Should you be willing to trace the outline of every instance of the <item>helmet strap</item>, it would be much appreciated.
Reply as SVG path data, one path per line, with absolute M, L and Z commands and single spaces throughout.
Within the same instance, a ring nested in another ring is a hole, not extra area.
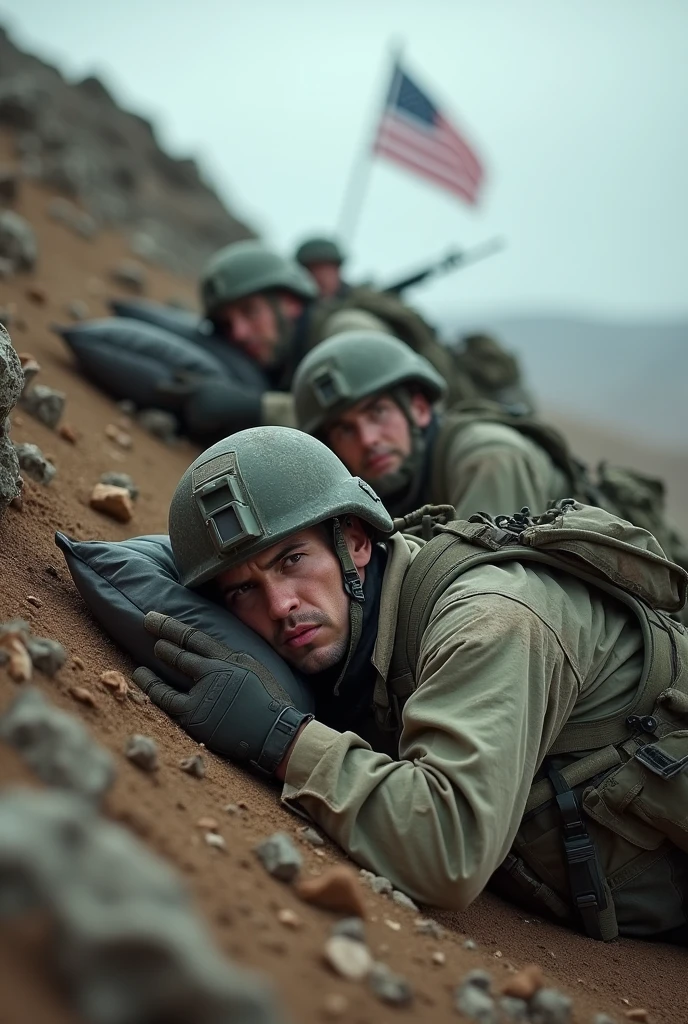
M 340 672 L 334 687 L 334 695 L 338 694 L 339 688 L 362 635 L 363 613 L 362 605 L 365 601 L 363 589 L 358 571 L 354 563 L 345 540 L 338 517 L 332 518 L 334 550 L 342 569 L 344 589 L 350 599 L 349 617 L 350 623 L 349 642 L 345 658 Z
M 295 323 L 285 315 L 281 307 L 278 295 L 273 291 L 263 293 L 265 298 L 273 313 L 277 329 L 278 339 L 274 349 L 271 367 L 275 369 L 282 367 L 286 361 L 295 328 Z

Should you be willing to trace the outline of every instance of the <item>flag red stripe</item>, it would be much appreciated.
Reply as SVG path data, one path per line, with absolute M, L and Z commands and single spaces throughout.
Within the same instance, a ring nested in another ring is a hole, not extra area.
M 422 162 L 416 152 L 410 151 L 396 145 L 388 145 L 378 139 L 374 146 L 375 151 L 429 179 L 462 197 L 470 204 L 475 204 L 477 197 L 477 189 L 471 182 L 464 182 L 464 179 L 456 176 L 449 176 L 444 170 L 436 169 L 430 164 Z
M 447 121 L 440 116 L 437 125 L 427 126 L 397 111 L 392 110 L 383 115 L 379 130 L 394 128 L 412 138 L 416 139 L 419 148 L 436 144 L 461 161 L 470 177 L 477 183 L 482 179 L 483 169 L 476 156 L 462 137 Z
M 450 177 L 457 176 L 462 179 L 467 179 L 474 186 L 478 187 L 483 175 L 475 176 L 472 170 L 456 152 L 443 145 L 439 138 L 418 138 L 418 134 L 392 118 L 385 118 L 381 124 L 377 140 L 392 144 L 397 144 L 417 153 L 420 157 L 427 157 L 443 167 Z

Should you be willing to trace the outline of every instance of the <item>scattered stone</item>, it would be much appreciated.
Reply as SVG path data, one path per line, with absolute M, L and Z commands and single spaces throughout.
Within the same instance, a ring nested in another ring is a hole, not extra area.
M 23 391 L 26 391 L 29 385 L 41 370 L 40 365 L 32 354 L 25 352 L 19 352 L 18 357 L 21 364 L 24 377 L 24 384 Z
M 301 899 L 325 909 L 361 918 L 365 918 L 366 910 L 358 880 L 353 870 L 344 865 L 338 865 L 326 871 L 321 875 L 301 882 L 296 887 L 297 893 Z
M 139 294 L 143 292 L 146 284 L 146 273 L 145 268 L 135 260 L 123 259 L 112 268 L 111 275 L 114 281 L 121 286 Z
M 0 202 L 10 204 L 14 202 L 18 196 L 19 186 L 19 177 L 16 172 L 3 166 L 0 170 Z
M 293 930 L 297 930 L 302 927 L 302 920 L 292 909 L 284 908 L 278 911 L 277 917 L 279 922 L 286 927 Z
M 63 645 L 57 641 L 46 638 L 29 636 L 26 642 L 27 649 L 34 667 L 49 677 L 54 677 L 66 662 L 67 652 Z
M 132 417 L 136 411 L 136 406 L 134 402 L 128 399 L 122 399 L 116 403 L 117 408 L 125 415 Z
M 455 992 L 455 1008 L 471 1020 L 475 1021 L 479 1024 L 498 1024 L 498 1013 L 494 1000 L 489 991 L 491 982 L 490 976 L 485 972 L 476 970 L 469 973 L 464 981 Z
M 464 941 L 463 946 L 466 950 L 473 951 L 477 949 L 477 943 L 473 940 L 469 938 Z
M 129 493 L 132 500 L 136 500 L 140 491 L 129 474 L 112 471 L 101 474 L 100 483 L 126 489 Z
M 26 297 L 32 302 L 37 305 L 44 305 L 47 299 L 47 292 L 42 286 L 34 284 L 28 287 L 25 292 Z
M 129 686 L 125 678 L 121 672 L 114 670 L 105 670 L 99 677 L 99 682 L 106 688 L 111 691 L 116 699 L 123 701 L 127 698 L 129 691 Z
M 107 438 L 120 447 L 126 450 L 131 448 L 133 444 L 133 440 L 130 434 L 126 431 L 118 427 L 114 424 L 108 424 L 105 428 L 104 432 Z
M 78 440 L 78 436 L 76 430 L 70 425 L 65 423 L 58 428 L 58 432 L 61 437 L 72 445 L 76 444 Z
M 384 923 L 390 930 L 397 931 L 401 931 L 401 924 L 398 922 L 388 918 L 384 918 Z
M 302 856 L 286 833 L 278 831 L 255 847 L 254 852 L 270 875 L 284 882 L 292 882 L 298 874 L 303 864 Z
M 499 1001 L 499 1007 L 503 1015 L 509 1020 L 520 1022 L 525 1022 L 529 1020 L 528 1011 L 528 1004 L 524 1000 L 509 996 L 503 996 Z
M 28 595 L 26 600 L 29 603 L 38 608 L 42 607 L 43 602 L 37 597 L 33 595 Z
M 196 778 L 201 779 L 205 777 L 205 764 L 202 755 L 194 755 L 190 757 L 182 759 L 179 763 L 180 769 L 186 773 Z
M 127 489 L 120 487 L 98 483 L 94 487 L 89 500 L 90 507 L 101 512 L 120 522 L 125 523 L 129 522 L 133 515 L 133 506 L 131 498 Z
M 414 901 L 404 893 L 398 890 L 392 890 L 392 899 L 394 903 L 403 908 L 417 912 L 418 908 Z
M 386 878 L 382 876 L 374 876 L 370 883 L 369 883 L 372 890 L 376 893 L 382 895 L 387 895 L 393 893 L 393 887 L 391 882 Z
M 419 918 L 415 921 L 414 928 L 418 934 L 427 935 L 437 940 L 443 939 L 446 933 L 444 928 L 435 921 L 431 919 L 423 918 Z
M 7 664 L 8 675 L 16 682 L 28 682 L 32 676 L 32 662 L 25 642 L 24 635 L 18 632 L 9 630 L 0 635 L 0 664 Z
M 29 443 L 18 444 L 14 442 L 14 448 L 19 466 L 25 474 L 38 483 L 45 485 L 49 485 L 57 472 L 56 468 L 43 454 L 41 450 L 37 445 Z
M 76 299 L 66 303 L 65 309 L 68 315 L 75 321 L 82 321 L 88 318 L 90 312 L 88 304 L 82 300 Z
M 541 988 L 533 997 L 529 1004 L 530 1021 L 534 1024 L 569 1024 L 571 1016 L 572 999 L 555 989 L 547 988 Z
M 137 414 L 137 420 L 140 426 L 152 435 L 165 442 L 169 443 L 175 440 L 179 430 L 179 422 L 176 416 L 166 410 L 152 409 L 145 409 Z
M 434 951 L 431 956 L 432 963 L 438 966 L 444 966 L 446 963 L 446 954 L 441 951 Z
M 86 688 L 79 686 L 71 686 L 68 691 L 72 697 L 79 702 L 94 709 L 98 707 L 97 701 L 93 694 Z
M 308 826 L 300 827 L 299 831 L 303 840 L 311 845 L 315 847 L 321 847 L 324 845 L 324 841 L 320 835 L 312 828 Z
M 21 406 L 32 415 L 51 429 L 56 428 L 62 415 L 66 400 L 66 394 L 44 385 L 35 385 L 30 390 L 23 393 L 20 402 Z
M 216 849 L 226 851 L 226 843 L 224 838 L 220 835 L 213 831 L 206 833 L 204 837 L 206 844 Z
M 635 1022 L 639 1022 L 639 1024 L 645 1024 L 649 1018 L 649 1014 L 647 1010 L 643 1008 L 633 1008 L 623 1012 L 624 1016 L 629 1020 Z
M 9 260 L 12 264 L 15 271 L 31 271 L 37 262 L 38 250 L 35 235 L 31 226 L 27 220 L 11 210 L 2 210 L 0 214 L 0 256 Z
M 526 1001 L 530 1000 L 537 991 L 544 987 L 545 981 L 541 967 L 537 964 L 530 964 L 508 979 L 502 986 L 502 994 Z
M 214 818 L 209 816 L 206 816 L 199 819 L 196 824 L 197 827 L 207 831 L 217 831 L 219 827 L 218 821 Z
M 363 920 L 359 917 L 355 916 L 341 919 L 332 926 L 331 933 L 334 936 L 343 936 L 361 942 L 365 942 L 365 928 Z
M 0 737 L 14 747 L 42 781 L 49 785 L 64 788 L 93 799 L 100 799 L 110 787 L 115 777 L 114 763 L 110 753 L 93 742 L 80 719 L 49 704 L 38 689 L 29 687 L 24 689 L 0 718 Z
M 230 815 L 234 815 L 237 814 L 239 809 L 237 805 L 232 803 L 229 803 L 223 807 L 223 810 Z
M 127 739 L 125 747 L 125 756 L 138 767 L 147 772 L 153 772 L 157 770 L 158 766 L 158 759 L 157 746 L 154 740 L 147 736 L 140 734 L 134 734 Z
M 212 942 L 208 929 L 193 909 L 187 887 L 172 868 L 122 827 L 99 817 L 86 802 L 67 793 L 39 792 L 16 788 L 0 795 L 0 904 L 16 912 L 30 906 L 55 923 L 45 955 L 47 970 L 57 973 L 59 985 L 74 996 L 74 1014 L 95 1024 L 131 1024 L 135 1021 L 172 1021 L 212 1024 L 222 1021 L 281 1024 L 283 1018 L 274 1005 L 267 983 L 228 962 Z
M 346 1014 L 349 1009 L 349 1001 L 341 994 L 334 993 L 326 996 L 323 1005 L 323 1012 L 326 1017 L 330 1019 L 338 1019 Z
M 377 962 L 373 964 L 368 976 L 368 983 L 374 994 L 382 1001 L 393 1005 L 402 1006 L 410 1005 L 413 1000 L 413 993 L 410 985 L 403 977 L 394 973 L 386 964 Z
M 85 668 L 85 664 L 82 658 L 77 655 L 73 655 L 72 660 L 73 664 L 77 669 L 82 670 Z
M 331 936 L 325 943 L 324 955 L 326 960 L 336 973 L 349 980 L 359 981 L 366 977 L 371 969 L 373 962 L 371 955 L 366 945 L 356 940 L 342 936 Z

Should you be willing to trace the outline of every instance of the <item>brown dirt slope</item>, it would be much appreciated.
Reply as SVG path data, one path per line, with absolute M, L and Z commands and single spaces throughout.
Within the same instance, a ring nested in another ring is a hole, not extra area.
M 450 993 L 470 967 L 485 966 L 502 982 L 514 968 L 535 960 L 543 965 L 549 981 L 575 997 L 575 1024 L 589 1024 L 596 1010 L 609 1012 L 619 1023 L 628 1007 L 646 1007 L 654 1024 L 682 1024 L 688 1017 L 684 951 L 626 941 L 602 945 L 531 918 L 487 895 L 465 913 L 441 915 L 451 932 L 441 943 L 414 934 L 414 915 L 371 893 L 366 895 L 369 941 L 374 954 L 410 980 L 417 994 L 413 1008 L 403 1011 L 381 1005 L 364 986 L 337 980 L 322 963 L 321 952 L 333 918 L 299 902 L 291 890 L 268 877 L 251 854 L 255 842 L 279 827 L 296 836 L 299 822 L 279 807 L 277 792 L 210 754 L 206 779 L 198 781 L 179 771 L 179 760 L 197 751 L 195 743 L 150 704 L 119 703 L 97 685 L 101 671 L 114 668 L 129 673 L 134 667 L 97 627 L 74 588 L 52 537 L 56 528 L 80 538 L 117 537 L 165 530 L 167 505 L 178 477 L 195 453 L 190 445 L 169 450 L 133 426 L 133 449 L 119 452 L 106 438 L 103 429 L 119 415 L 113 404 L 77 376 L 62 345 L 46 326 L 63 315 L 64 304 L 75 298 L 87 299 L 95 316 L 105 312 L 103 301 L 92 294 L 98 280 L 106 281 L 109 267 L 126 252 L 124 240 L 104 234 L 96 244 L 75 238 L 46 218 L 47 193 L 26 184 L 18 209 L 35 225 L 41 249 L 40 268 L 32 278 L 15 278 L 0 285 L 0 306 L 13 301 L 26 327 L 11 329 L 17 349 L 31 351 L 43 366 L 39 381 L 63 389 L 69 395 L 65 418 L 80 434 L 74 447 L 21 411 L 13 414 L 15 440 L 35 442 L 54 458 L 59 474 L 47 489 L 28 482 L 22 512 L 11 509 L 0 523 L 0 621 L 17 615 L 30 619 L 37 634 L 61 640 L 83 666 L 70 659 L 54 681 L 38 678 L 37 684 L 56 704 L 82 717 L 95 737 L 118 756 L 118 778 L 106 811 L 141 837 L 182 872 L 223 949 L 240 963 L 258 968 L 271 977 L 293 1021 L 322 1020 L 326 997 L 339 992 L 349 1001 L 345 1019 L 354 1022 L 391 1021 L 400 1013 L 408 1019 L 457 1020 Z M 0 1020 L 5 1024 L 59 1024 L 75 1021 L 52 979 L 41 937 L 30 923 L 0 926 Z M 142 490 L 131 525 L 120 526 L 87 508 L 90 486 L 109 468 L 130 472 Z M 121 754 L 126 737 L 135 730 L 152 735 L 160 746 L 161 768 L 155 775 L 142 774 Z M 156 299 L 193 294 L 191 283 L 151 270 L 149 295 Z M 211 849 L 202 842 L 196 822 L 207 814 L 218 819 L 228 850 Z M 305 874 L 315 874 L 345 858 L 330 844 L 321 855 L 304 846 Z M 6 783 L 29 778 L 12 751 L 0 746 L 0 775 Z M 73 701 L 68 689 L 76 683 L 92 691 L 98 704 L 93 710 Z M 16 686 L 0 668 L 0 707 L 4 708 L 16 692 Z M 48 300 L 41 306 L 31 304 L 25 294 L 29 282 L 45 287 Z M 302 925 L 290 931 L 276 919 L 280 908 L 294 909 Z M 445 966 L 434 965 L 430 954 L 439 947 L 447 953 Z M 222 807 L 245 800 L 245 808 L 232 817 Z M 462 948 L 467 934 L 479 944 L 475 952 Z M 27 601 L 29 594 L 40 599 L 40 608 Z

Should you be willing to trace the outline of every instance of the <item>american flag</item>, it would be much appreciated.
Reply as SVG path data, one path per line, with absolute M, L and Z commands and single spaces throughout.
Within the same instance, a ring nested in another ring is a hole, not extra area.
M 374 151 L 459 196 L 471 205 L 476 204 L 484 173 L 480 160 L 459 132 L 442 114 L 424 91 L 419 88 L 397 63 L 395 67 L 386 103 L 373 146 Z

